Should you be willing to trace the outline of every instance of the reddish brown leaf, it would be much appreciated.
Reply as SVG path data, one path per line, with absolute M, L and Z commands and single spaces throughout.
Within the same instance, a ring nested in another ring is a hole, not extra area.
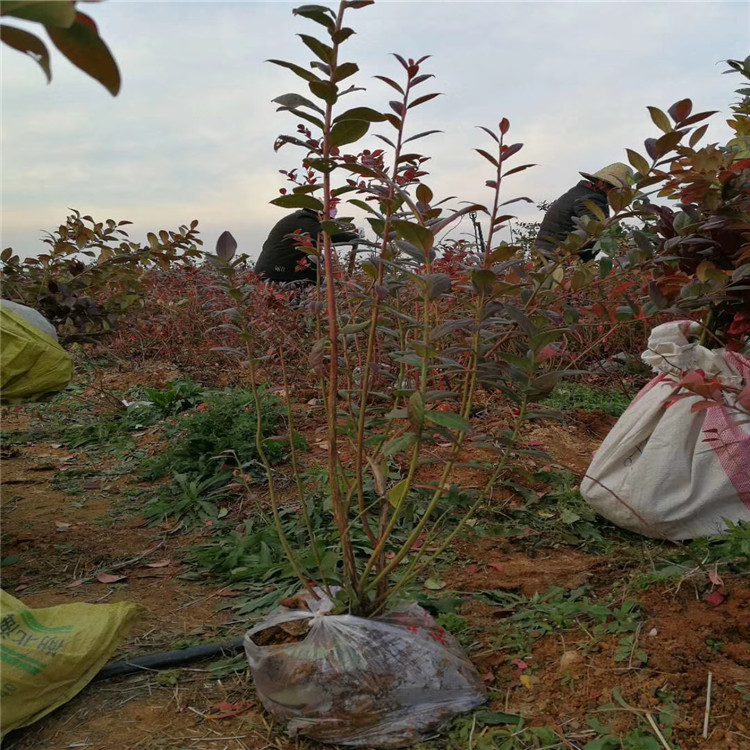
M 101 573 L 97 574 L 96 579 L 99 583 L 109 584 L 115 583 L 126 579 L 128 577 L 125 575 L 116 575 L 105 573 Z
M 716 607 L 720 605 L 725 601 L 727 597 L 719 591 L 714 591 L 704 595 L 703 598 L 708 605 L 712 607 Z
M 487 563 L 487 567 L 488 567 L 492 568 L 498 572 L 504 572 L 504 567 L 503 565 L 499 563 L 491 562 L 492 563 Z
M 241 701 L 236 703 L 226 702 L 219 703 L 211 707 L 205 714 L 205 718 L 209 720 L 219 720 L 232 717 L 237 716 L 249 710 L 254 706 L 253 701 Z
M 145 563 L 145 567 L 152 568 L 158 568 L 165 567 L 171 565 L 171 560 L 168 559 L 146 564 Z

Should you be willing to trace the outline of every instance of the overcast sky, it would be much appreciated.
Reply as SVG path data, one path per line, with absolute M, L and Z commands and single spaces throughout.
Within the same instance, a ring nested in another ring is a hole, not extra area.
M 312 56 L 295 34 L 323 32 L 323 27 L 292 15 L 293 2 L 129 2 L 113 0 L 82 8 L 93 17 L 119 63 L 124 85 L 116 99 L 66 61 L 51 45 L 53 80 L 48 87 L 37 64 L 9 48 L 2 49 L 2 243 L 27 256 L 42 251 L 41 233 L 60 224 L 71 206 L 98 219 L 132 220 L 131 237 L 142 241 L 148 231 L 171 229 L 197 218 L 206 247 L 212 248 L 220 231 L 230 228 L 244 252 L 256 256 L 269 229 L 285 212 L 268 203 L 286 183 L 277 170 L 297 166 L 303 152 L 290 146 L 273 153 L 276 134 L 293 132 L 297 123 L 289 113 L 277 113 L 270 99 L 291 91 L 310 95 L 295 75 L 264 61 L 276 57 L 307 65 Z M 722 142 L 730 133 L 724 122 L 739 76 L 722 76 L 724 58 L 744 58 L 750 50 L 750 4 L 743 2 L 378 2 L 373 6 L 348 13 L 349 22 L 358 33 L 343 46 L 343 58 L 359 63 L 360 73 L 350 80 L 368 89 L 343 100 L 344 105 L 387 106 L 392 90 L 371 76 L 381 74 L 398 78 L 400 69 L 390 52 L 412 57 L 433 55 L 423 68 L 437 77 L 421 89 L 445 94 L 415 110 L 411 133 L 439 127 L 444 132 L 416 142 L 431 159 L 427 180 L 437 198 L 450 195 L 482 203 L 489 201 L 487 163 L 471 149 L 489 145 L 477 125 L 495 127 L 502 116 L 511 121 L 510 139 L 526 144 L 514 162 L 540 165 L 507 180 L 505 199 L 526 194 L 536 202 L 553 199 L 577 182 L 579 170 L 594 171 L 616 160 L 626 161 L 625 146 L 643 151 L 642 140 L 658 132 L 648 117 L 647 104 L 666 109 L 680 98 L 691 97 L 697 110 L 717 109 L 706 139 Z M 520 219 L 539 219 L 534 205 L 514 204 Z M 468 219 L 452 235 L 470 231 Z

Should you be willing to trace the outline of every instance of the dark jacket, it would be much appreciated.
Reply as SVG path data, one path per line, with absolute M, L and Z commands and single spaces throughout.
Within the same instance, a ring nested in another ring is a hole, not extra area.
M 309 268 L 296 270 L 299 261 L 310 256 L 298 247 L 301 243 L 295 238 L 289 236 L 298 230 L 309 235 L 314 245 L 321 231 L 321 226 L 318 220 L 317 212 L 309 209 L 301 209 L 280 220 L 272 229 L 255 264 L 255 272 L 270 280 L 286 282 L 300 280 L 316 281 L 317 273 L 313 262 Z M 360 237 L 356 232 L 342 232 L 331 236 L 333 243 L 354 241 Z
M 576 227 L 574 223 L 574 217 L 594 216 L 591 210 L 585 205 L 585 201 L 590 201 L 601 208 L 606 218 L 609 214 L 609 209 L 606 194 L 598 190 L 594 184 L 586 180 L 583 180 L 551 204 L 545 215 L 534 243 L 535 248 L 543 251 L 554 251 Z M 593 241 L 584 248 L 580 254 L 583 260 L 591 260 L 595 254 L 589 248 L 593 246 Z

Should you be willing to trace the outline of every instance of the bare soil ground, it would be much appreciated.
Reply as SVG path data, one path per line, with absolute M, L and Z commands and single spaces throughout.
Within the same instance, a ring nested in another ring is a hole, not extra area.
M 585 721 L 599 712 L 618 692 L 631 708 L 606 717 L 615 729 L 624 732 L 655 710 L 668 693 L 679 707 L 669 747 L 697 750 L 750 748 L 750 585 L 746 576 L 725 577 L 726 602 L 710 608 L 693 580 L 654 585 L 632 595 L 641 602 L 642 618 L 633 648 L 648 652 L 647 664 L 632 658 L 615 661 L 617 634 L 587 638 L 585 631 L 548 633 L 534 638 L 530 656 L 519 666 L 497 642 L 498 628 L 513 611 L 468 596 L 460 612 L 476 636 L 470 652 L 492 695 L 489 710 L 523 715 L 530 726 L 551 726 L 565 736 L 582 738 L 559 746 L 580 747 L 594 737 Z M 60 476 L 85 459 L 85 453 L 46 442 L 14 447 L 2 459 L 2 508 L 3 556 L 18 555 L 22 562 L 2 569 L 3 587 L 35 608 L 74 602 L 138 601 L 147 614 L 136 624 L 120 654 L 142 654 L 170 650 L 185 640 L 197 643 L 240 636 L 246 627 L 231 612 L 232 592 L 215 581 L 185 580 L 181 551 L 198 541 L 202 532 L 187 534 L 166 525 L 147 526 L 132 501 L 124 502 L 123 491 L 130 479 L 89 480 L 83 494 L 69 495 L 61 487 Z M 262 713 L 247 670 L 216 679 L 205 662 L 167 674 L 152 673 L 95 683 L 44 720 L 5 739 L 8 750 L 68 749 L 119 750 L 310 748 L 313 744 L 291 740 Z M 632 553 L 587 554 L 585 548 L 531 546 L 509 539 L 472 534 L 456 543 L 451 564 L 442 574 L 446 590 L 464 595 L 491 590 L 533 596 L 555 586 L 569 591 L 585 585 L 600 596 L 616 590 L 636 564 Z M 533 427 L 525 439 L 547 446 L 556 460 L 579 473 L 586 469 L 590 456 L 615 420 L 582 412 L 565 425 Z M 138 382 L 163 383 L 168 372 L 107 373 L 100 388 L 123 388 Z M 6 409 L 3 416 L 3 430 L 22 429 L 27 418 L 23 410 Z M 708 737 L 703 737 L 708 673 L 713 681 Z M 126 576 L 121 582 L 100 584 L 93 576 L 103 571 Z M 312 419 L 309 438 L 313 454 L 321 455 Z M 452 744 L 426 743 L 424 747 L 463 747 L 460 740 Z

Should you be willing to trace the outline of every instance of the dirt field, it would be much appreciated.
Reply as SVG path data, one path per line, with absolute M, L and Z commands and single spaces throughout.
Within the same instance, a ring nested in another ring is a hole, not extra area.
M 700 571 L 659 582 L 635 583 L 659 568 L 665 550 L 633 540 L 617 542 L 605 552 L 589 550 L 584 540 L 571 544 L 545 538 L 545 531 L 527 526 L 511 537 L 498 532 L 498 524 L 478 525 L 454 546 L 440 574 L 442 589 L 433 596 L 460 598 L 454 621 L 459 637 L 489 688 L 487 711 L 524 716 L 526 727 L 547 727 L 558 740 L 514 732 L 492 720 L 458 719 L 444 738 L 426 741 L 423 748 L 581 747 L 606 733 L 592 727 L 591 720 L 624 739 L 622 748 L 750 749 L 750 580 L 741 573 L 722 573 L 726 601 L 712 607 L 702 598 L 707 584 Z M 243 635 L 248 622 L 231 610 L 239 589 L 209 576 L 190 581 L 183 552 L 211 530 L 207 527 L 188 530 L 175 524 L 148 525 L 127 488 L 143 486 L 133 475 L 110 472 L 106 460 L 92 470 L 85 449 L 72 449 L 53 441 L 6 446 L 2 462 L 2 509 L 3 557 L 18 556 L 19 562 L 3 568 L 3 587 L 34 608 L 77 602 L 135 601 L 145 606 L 146 614 L 136 625 L 120 654 L 144 654 Z M 245 749 L 313 747 L 311 743 L 291 741 L 260 709 L 248 671 L 228 668 L 217 678 L 216 664 L 201 662 L 186 668 L 95 683 L 40 723 L 10 735 L 4 745 L 9 750 L 88 748 L 92 750 Z M 562 425 L 538 425 L 525 438 L 531 443 L 544 444 L 560 464 L 580 474 L 614 419 L 582 411 Z M 139 374 L 109 374 L 104 386 L 123 390 L 140 382 L 163 382 L 170 372 L 157 370 Z M 8 408 L 2 413 L 4 433 L 29 427 L 28 409 Z M 632 599 L 638 614 L 598 618 L 593 608 L 605 601 L 613 612 Z M 140 449 L 151 454 L 162 449 L 157 430 L 146 430 L 138 437 Z M 86 466 L 90 471 L 74 494 L 68 494 L 65 478 Z M 567 595 L 583 587 L 588 601 L 567 612 Z M 125 576 L 124 580 L 106 585 L 93 577 L 102 571 Z M 511 511 L 523 502 L 512 495 L 503 500 Z M 711 711 L 706 713 L 707 682 L 712 676 Z M 513 621 L 522 600 L 529 618 Z M 311 439 L 310 461 L 323 454 Z M 307 426 L 311 438 L 317 428 L 313 418 Z M 549 596 L 544 608 L 535 598 Z M 617 630 L 627 620 L 633 627 Z

